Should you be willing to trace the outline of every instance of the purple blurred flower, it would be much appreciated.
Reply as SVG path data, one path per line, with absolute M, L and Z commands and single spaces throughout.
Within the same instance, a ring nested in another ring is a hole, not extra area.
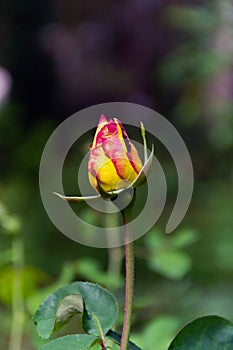
M 10 74 L 5 68 L 1 67 L 0 68 L 0 108 L 5 104 L 9 96 L 12 85 L 12 78 Z

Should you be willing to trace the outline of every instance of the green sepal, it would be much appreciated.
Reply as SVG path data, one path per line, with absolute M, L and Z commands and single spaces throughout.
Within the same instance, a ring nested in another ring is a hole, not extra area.
M 59 197 L 64 200 L 69 201 L 67 202 L 78 203 L 82 203 L 82 202 L 95 200 L 100 198 L 101 197 L 100 193 L 99 195 L 91 196 L 65 196 L 60 194 L 56 192 L 53 192 L 53 194 L 57 195 Z

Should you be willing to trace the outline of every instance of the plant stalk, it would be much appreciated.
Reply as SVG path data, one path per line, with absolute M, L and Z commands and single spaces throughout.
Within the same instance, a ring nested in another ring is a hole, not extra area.
M 131 324 L 132 310 L 133 299 L 134 281 L 134 253 L 133 244 L 130 240 L 130 234 L 127 227 L 128 219 L 127 211 L 122 211 L 124 231 L 125 251 L 125 269 L 126 273 L 125 284 L 125 299 L 124 318 L 122 334 L 120 348 L 120 350 L 127 350 L 129 340 Z
M 10 338 L 9 346 L 9 350 L 21 350 L 23 333 L 24 321 L 25 314 L 24 307 L 24 301 L 22 293 L 22 277 L 23 257 L 24 253 L 23 252 L 23 243 L 21 237 L 14 237 L 12 240 L 12 252 L 13 268 L 12 303 L 12 318 Z

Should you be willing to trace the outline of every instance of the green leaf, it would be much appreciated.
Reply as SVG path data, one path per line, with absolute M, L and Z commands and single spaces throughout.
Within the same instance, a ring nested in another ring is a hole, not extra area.
M 83 299 L 81 295 L 79 294 L 73 294 L 66 296 L 60 303 L 57 309 L 55 324 L 56 322 L 55 328 L 57 329 L 61 328 L 61 326 L 67 323 L 75 314 L 84 312 L 83 311 Z
M 161 350 L 166 350 L 171 340 L 174 336 L 179 328 L 180 324 L 177 318 L 171 315 L 162 315 L 154 319 L 146 325 L 142 332 L 133 335 L 132 338 L 143 350 L 151 350 L 151 344 L 155 344 L 154 348 Z
M 149 259 L 148 263 L 151 268 L 156 271 L 169 278 L 176 279 L 182 278 L 188 271 L 190 269 L 191 265 L 191 261 L 188 255 L 181 251 L 171 251 L 167 250 L 169 251 L 160 251 L 155 255 Z
M 173 247 L 178 248 L 184 248 L 197 241 L 197 235 L 195 231 L 191 229 L 185 229 L 176 233 L 172 238 L 172 243 Z
M 163 249 L 167 247 L 167 243 L 166 236 L 159 231 L 157 230 L 153 230 L 148 234 L 146 235 L 144 240 L 146 245 L 147 249 L 153 252 L 156 251 Z
M 42 271 L 36 268 L 28 266 L 25 266 L 20 272 L 21 288 L 21 292 L 25 299 L 32 295 L 38 288 L 38 286 L 49 281 L 50 279 L 48 275 Z M 12 266 L 8 265 L 0 269 L 0 301 L 6 305 L 12 303 L 12 290 L 13 286 L 14 270 Z
M 100 286 L 95 284 L 83 282 L 75 282 L 59 289 L 48 296 L 35 313 L 34 320 L 38 334 L 44 339 L 48 339 L 52 333 L 56 331 L 57 321 L 64 324 L 67 316 L 67 322 L 69 321 L 70 317 L 74 310 L 74 302 L 76 305 L 75 307 L 79 313 L 80 309 L 80 301 L 72 299 L 71 308 L 72 312 L 67 312 L 67 305 L 64 309 L 64 298 L 67 302 L 67 296 L 78 295 L 82 295 L 85 311 L 83 314 L 83 326 L 85 331 L 90 334 L 98 336 L 99 334 L 99 325 L 105 335 L 115 322 L 118 315 L 118 307 L 115 298 L 107 290 Z M 57 313 L 62 304 L 65 312 L 60 320 L 57 320 Z
M 107 334 L 107 336 L 110 338 L 108 339 L 112 339 L 115 343 L 120 345 L 121 341 L 121 335 L 116 332 L 112 330 L 109 330 Z M 131 341 L 129 339 L 128 346 L 128 350 L 141 350 L 141 348 L 140 348 L 135 344 Z
M 101 350 L 102 348 L 101 343 L 101 339 L 99 338 L 97 338 L 91 345 L 89 349 L 90 350 Z
M 40 348 L 40 350 L 72 350 L 76 349 L 81 350 L 88 350 L 91 345 L 95 339 L 95 337 L 91 335 L 82 334 L 79 334 L 75 335 L 69 335 L 62 337 L 56 339 L 48 343 Z
M 123 279 L 121 276 L 117 276 L 113 274 L 109 274 L 109 273 L 102 270 L 100 265 L 98 261 L 92 258 L 87 258 L 85 257 L 78 260 L 77 265 L 77 270 L 79 274 L 83 277 L 88 280 L 94 281 L 108 288 L 112 289 L 119 288 L 123 283 Z
M 193 321 L 184 327 L 178 334 L 172 342 L 168 350 L 181 350 L 185 349 L 192 350 L 233 350 L 233 323 L 221 317 L 217 316 L 206 316 L 197 319 Z

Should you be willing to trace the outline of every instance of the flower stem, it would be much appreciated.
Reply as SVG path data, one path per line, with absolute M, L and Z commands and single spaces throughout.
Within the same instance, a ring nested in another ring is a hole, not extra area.
M 134 255 L 133 242 L 130 243 L 130 234 L 128 230 L 127 224 L 129 218 L 126 211 L 122 211 L 124 231 L 125 249 L 125 268 L 126 272 L 125 291 L 125 298 L 124 319 L 121 342 L 120 346 L 120 350 L 127 350 L 130 333 L 131 324 L 132 308 L 133 299 L 134 281 Z

